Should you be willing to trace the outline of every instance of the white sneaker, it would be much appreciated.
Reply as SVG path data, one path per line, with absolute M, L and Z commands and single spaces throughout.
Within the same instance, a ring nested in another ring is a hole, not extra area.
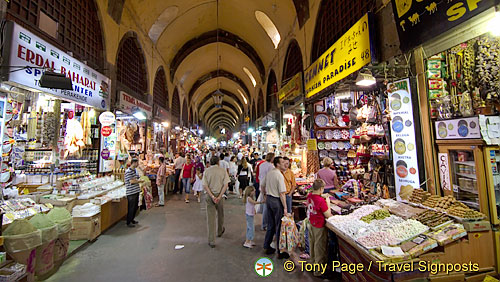
M 223 198 L 228 199 L 227 194 L 226 196 L 224 193 Z
M 251 243 L 247 243 L 247 242 L 242 245 L 246 248 L 253 248 L 253 247 Z

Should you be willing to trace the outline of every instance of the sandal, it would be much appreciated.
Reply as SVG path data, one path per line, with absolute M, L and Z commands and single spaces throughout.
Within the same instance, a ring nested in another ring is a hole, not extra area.
M 306 253 L 304 253 L 299 256 L 301 259 L 310 259 L 310 255 Z

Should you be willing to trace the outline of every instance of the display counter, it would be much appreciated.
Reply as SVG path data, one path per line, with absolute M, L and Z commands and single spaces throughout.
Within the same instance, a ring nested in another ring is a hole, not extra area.
M 350 268 L 342 269 L 342 277 L 344 281 L 374 281 L 378 280 L 391 281 L 415 279 L 445 280 L 462 279 L 482 280 L 486 275 L 496 275 L 493 234 L 489 226 L 470 231 L 471 226 L 481 226 L 480 221 L 474 224 L 456 219 L 442 218 L 442 214 L 450 216 L 446 213 L 440 214 L 434 210 L 417 208 L 407 203 L 398 202 L 391 200 L 380 200 L 374 205 L 361 206 L 348 215 L 337 215 L 327 220 L 326 227 L 337 235 L 341 262 Z M 356 271 L 348 271 L 356 266 Z

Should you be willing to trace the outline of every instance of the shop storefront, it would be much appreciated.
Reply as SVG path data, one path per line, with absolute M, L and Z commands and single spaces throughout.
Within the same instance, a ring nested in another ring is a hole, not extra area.
M 407 30 L 399 30 L 400 38 L 406 42 L 402 47 L 408 49 L 421 45 L 415 52 L 417 56 L 417 69 L 419 73 L 420 107 L 425 116 L 422 120 L 422 128 L 431 154 L 427 154 L 427 170 L 437 167 L 435 189 L 429 190 L 435 199 L 442 199 L 441 195 L 450 199 L 458 204 L 443 207 L 429 200 L 426 205 L 432 208 L 437 208 L 461 222 L 469 233 L 470 242 L 475 241 L 477 248 L 486 249 L 494 247 L 496 254 L 479 258 L 474 257 L 472 249 L 466 244 L 457 245 L 463 252 L 469 254 L 471 259 L 476 259 L 484 269 L 494 270 L 495 264 L 497 273 L 500 255 L 498 242 L 494 245 L 495 238 L 499 237 L 498 232 L 494 232 L 499 226 L 500 195 L 497 175 L 499 135 L 497 128 L 499 124 L 498 71 L 500 60 L 497 55 L 500 50 L 500 38 L 493 33 L 498 27 L 491 24 L 498 15 L 494 7 L 496 1 L 480 1 L 464 13 L 455 15 L 457 21 L 451 21 L 447 15 L 439 14 L 431 16 L 424 14 L 430 21 L 418 24 Z M 412 38 L 409 32 L 415 34 L 417 30 L 427 29 L 430 24 L 440 27 L 438 33 L 433 29 L 431 33 Z M 457 8 L 449 4 L 440 4 L 436 8 L 442 11 Z M 406 13 L 413 13 L 425 7 L 417 5 Z M 446 251 L 441 260 L 452 260 L 451 256 Z M 483 226 L 478 231 L 472 226 Z M 399 18 L 405 14 L 400 11 Z M 464 271 L 465 276 L 471 274 Z

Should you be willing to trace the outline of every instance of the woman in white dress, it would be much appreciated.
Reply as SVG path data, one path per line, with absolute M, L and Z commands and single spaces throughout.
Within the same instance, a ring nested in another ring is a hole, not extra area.
M 197 201 L 200 202 L 201 192 L 204 190 L 202 182 L 203 174 L 201 171 L 201 167 L 197 167 L 196 169 L 195 182 L 193 186 L 194 195 L 197 196 Z

